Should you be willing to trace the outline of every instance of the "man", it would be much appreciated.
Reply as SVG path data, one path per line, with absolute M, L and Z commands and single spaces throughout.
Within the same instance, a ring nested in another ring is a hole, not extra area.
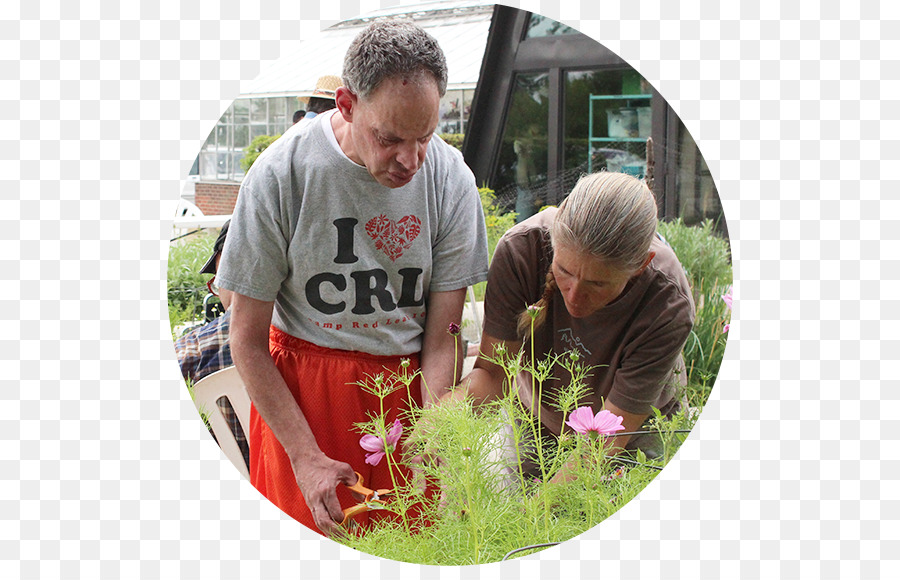
M 253 402 L 250 432 L 251 482 L 276 505 L 305 525 L 329 535 L 338 533 L 343 508 L 356 502 L 343 485 L 356 483 L 355 469 L 371 488 L 392 487 L 386 461 L 369 466 L 354 426 L 383 409 L 389 425 L 411 406 L 432 403 L 451 386 L 456 361 L 456 337 L 446 333 L 451 322 L 459 325 L 466 287 L 487 278 L 487 250 L 484 220 L 474 179 L 458 152 L 434 135 L 447 79 L 446 60 L 436 41 L 412 23 L 383 21 L 370 25 L 352 42 L 344 62 L 343 85 L 335 91 L 336 110 L 317 115 L 302 131 L 291 131 L 272 145 L 259 158 L 242 183 L 218 282 L 232 291 L 232 353 Z M 382 402 L 353 384 L 400 365 L 403 356 L 411 360 L 411 371 L 420 364 L 422 382 L 388 394 Z
M 175 351 L 184 379 L 192 384 L 208 375 L 233 365 L 229 337 L 231 292 L 220 288 L 218 293 L 224 313 L 208 322 L 191 329 L 175 341 Z M 234 436 L 247 464 L 249 465 L 249 447 L 243 430 L 231 404 L 226 398 L 221 398 L 217 403 Z M 199 272 L 206 274 L 211 274 L 215 277 L 228 231 L 230 221 L 226 221 L 214 243 L 212 255 Z

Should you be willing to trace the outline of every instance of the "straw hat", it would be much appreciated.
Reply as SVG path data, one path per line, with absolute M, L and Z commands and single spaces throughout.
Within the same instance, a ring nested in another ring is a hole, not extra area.
M 329 75 L 320 77 L 317 81 L 315 89 L 311 91 L 303 91 L 297 94 L 298 101 L 308 104 L 310 97 L 333 99 L 335 98 L 335 90 L 343 85 L 341 78 L 337 76 Z

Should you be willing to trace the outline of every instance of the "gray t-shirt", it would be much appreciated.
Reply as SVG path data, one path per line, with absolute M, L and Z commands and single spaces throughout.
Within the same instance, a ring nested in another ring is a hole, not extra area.
M 420 351 L 429 293 L 461 289 L 487 279 L 487 247 L 484 219 L 474 178 L 458 151 L 435 135 L 427 148 L 425 163 L 409 184 L 394 190 L 378 184 L 366 170 L 342 153 L 333 134 L 330 111 L 299 127 L 294 126 L 260 155 L 242 183 L 217 276 L 220 286 L 262 301 L 275 301 L 273 324 L 287 333 L 324 347 L 383 355 L 403 355 Z
M 656 254 L 648 267 L 630 282 L 620 298 L 586 318 L 576 319 L 569 315 L 559 290 L 553 295 L 545 324 L 535 334 L 535 356 L 577 350 L 587 365 L 596 366 L 587 381 L 592 393 L 587 402 L 599 410 L 602 400 L 607 400 L 625 411 L 637 414 L 649 414 L 654 406 L 665 414 L 677 407 L 676 386 L 686 383 L 681 351 L 692 328 L 695 311 L 689 284 L 680 263 L 671 248 L 655 237 L 649 249 Z M 499 242 L 492 260 L 485 298 L 485 334 L 499 339 L 511 341 L 520 340 L 516 328 L 518 315 L 541 297 L 553 257 L 549 229 L 557 212 L 557 208 L 549 208 L 510 229 Z M 564 417 L 546 405 L 560 386 L 569 384 L 571 376 L 557 364 L 554 368 L 553 379 L 545 387 L 543 416 L 545 424 L 558 432 Z

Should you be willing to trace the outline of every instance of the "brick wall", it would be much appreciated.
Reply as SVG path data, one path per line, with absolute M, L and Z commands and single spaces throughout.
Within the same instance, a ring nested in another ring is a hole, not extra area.
M 210 182 L 200 181 L 195 184 L 195 205 L 202 211 L 204 215 L 228 215 L 232 214 L 236 201 L 240 185 L 238 182 L 220 182 L 222 181 Z

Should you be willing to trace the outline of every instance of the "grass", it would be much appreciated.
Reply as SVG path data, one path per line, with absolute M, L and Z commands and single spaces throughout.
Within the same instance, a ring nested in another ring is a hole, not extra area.
M 214 243 L 218 235 L 218 230 L 205 230 L 199 233 L 177 241 L 171 244 L 167 269 L 167 287 L 170 328 L 174 331 L 177 326 L 203 318 L 203 299 L 208 291 L 206 284 L 210 277 L 208 274 L 201 274 L 200 270 L 211 255 Z
M 707 220 L 698 226 L 686 226 L 680 218 L 669 222 L 660 222 L 658 230 L 669 243 L 682 264 L 692 289 L 696 310 L 694 326 L 683 351 L 689 383 L 693 388 L 690 394 L 694 403 L 700 406 L 706 401 L 717 377 L 724 353 L 726 338 L 722 328 L 730 317 L 722 297 L 732 285 L 733 274 L 729 243 L 717 235 L 713 221 Z
M 649 460 L 640 451 L 631 456 L 634 465 L 606 457 L 605 438 L 576 434 L 543 440 L 536 436 L 536 423 L 522 407 L 508 384 L 504 396 L 494 403 L 476 408 L 468 400 L 413 411 L 407 420 L 421 425 L 404 438 L 405 451 L 393 460 L 402 463 L 419 454 L 441 459 L 425 465 L 420 476 L 441 492 L 430 496 L 419 494 L 416 480 L 400 482 L 394 502 L 387 505 L 401 520 L 381 519 L 363 533 L 340 540 L 348 546 L 383 558 L 429 565 L 469 565 L 500 561 L 509 553 L 525 547 L 565 541 L 597 525 L 633 499 L 675 455 L 697 416 L 680 413 L 670 420 L 655 418 L 651 428 L 660 429 L 664 452 L 659 460 Z M 562 390 L 557 403 L 569 414 L 583 394 L 583 385 L 573 384 Z M 550 482 L 564 465 L 572 477 L 562 482 Z M 516 468 L 525 458 L 538 466 L 527 473 Z M 522 360 L 500 355 L 505 364 L 518 368 Z M 577 365 L 578 361 L 564 356 L 558 359 L 562 365 Z M 414 504 L 421 511 L 412 516 L 407 510 Z M 514 557 L 522 557 L 533 550 L 517 552 Z M 542 374 L 528 364 L 525 368 Z

